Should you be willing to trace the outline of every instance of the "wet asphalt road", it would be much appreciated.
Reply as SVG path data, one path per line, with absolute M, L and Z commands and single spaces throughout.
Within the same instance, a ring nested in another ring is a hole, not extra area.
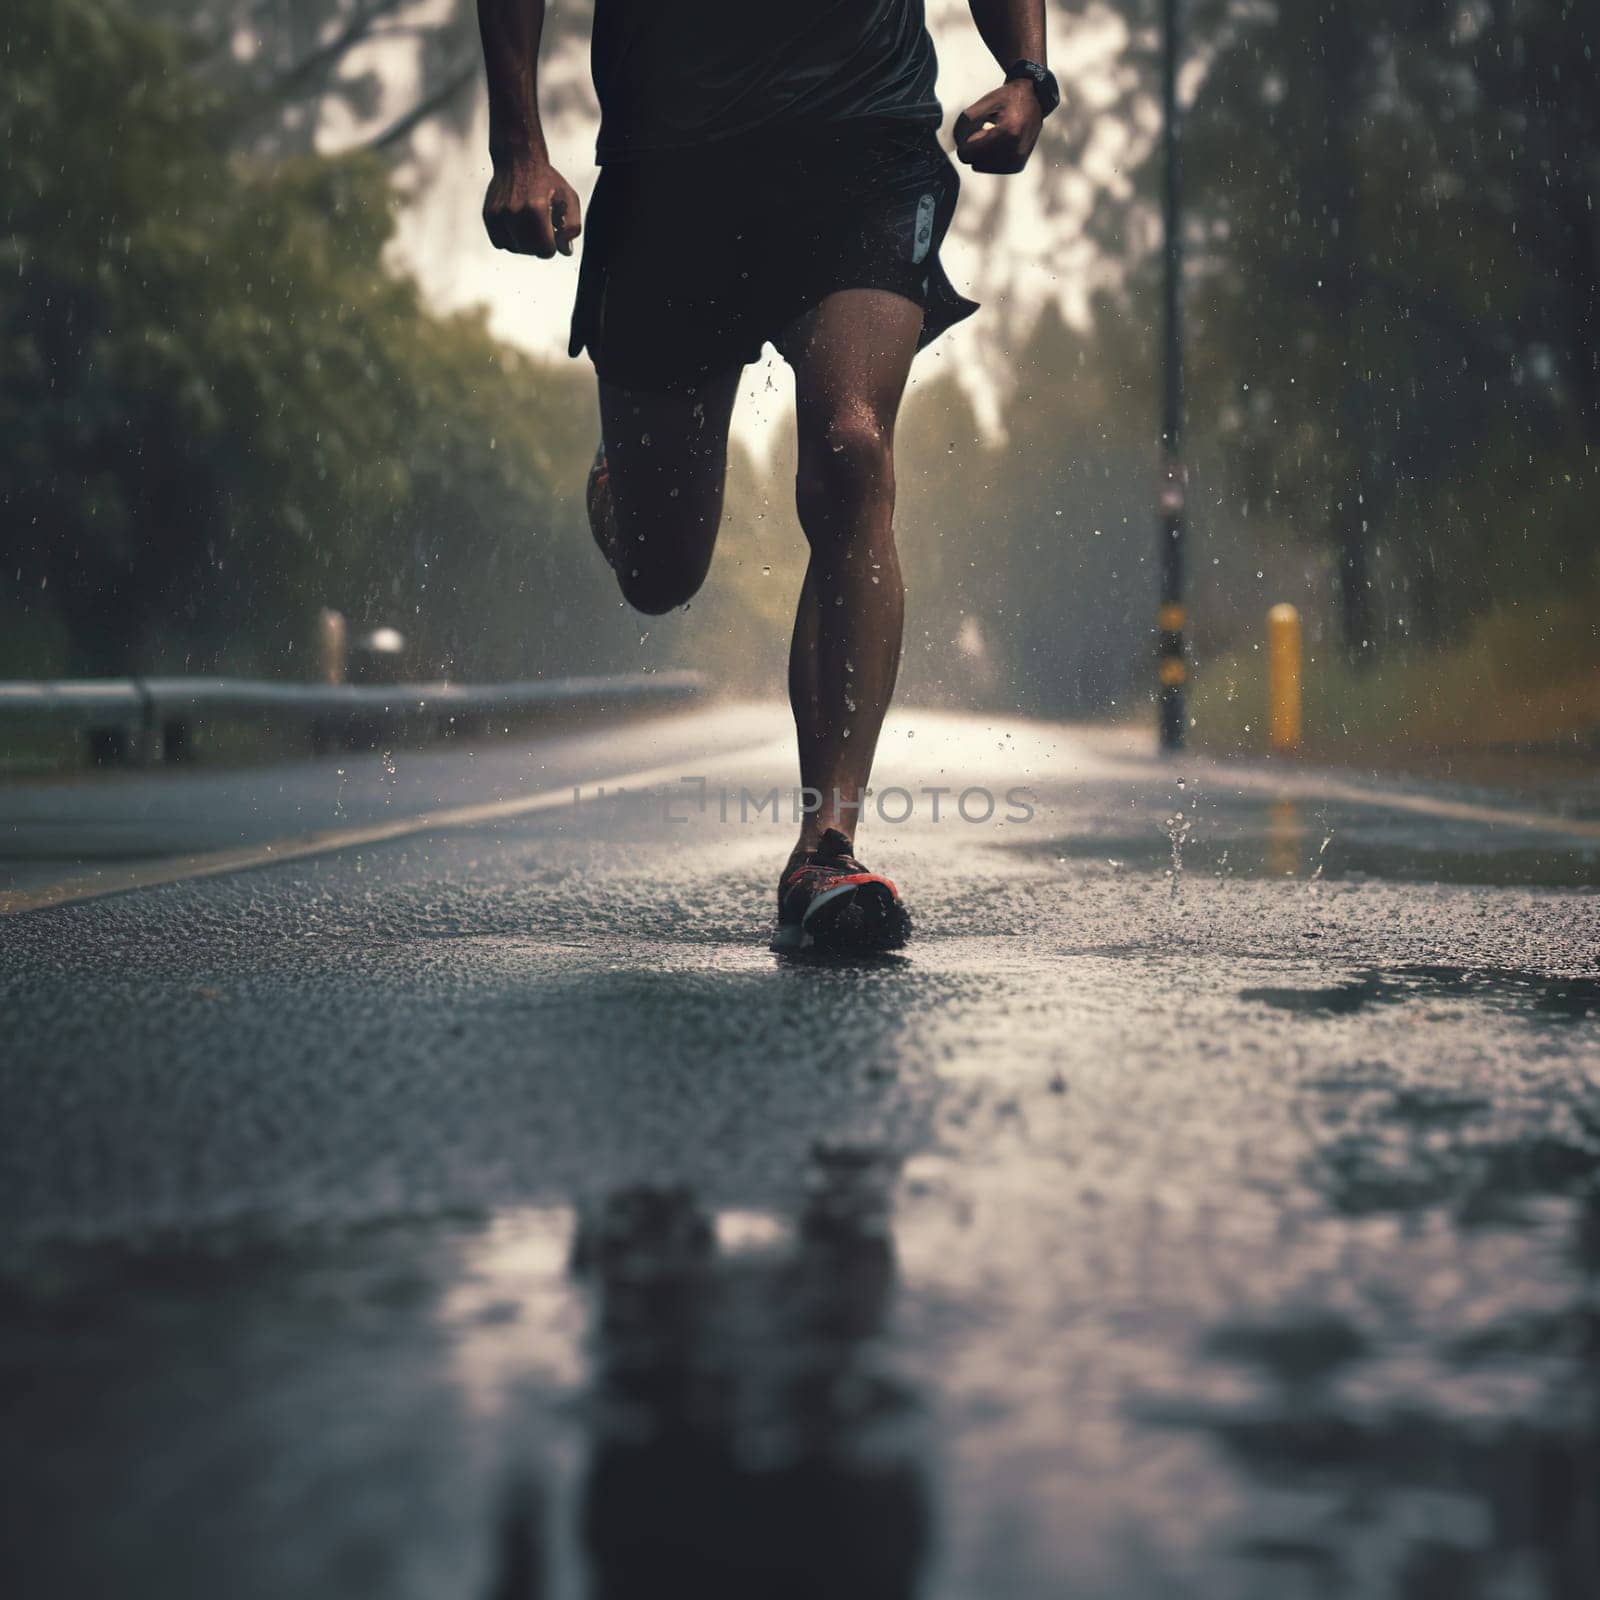
M 1135 738 L 908 713 L 884 737 L 881 782 L 1034 790 L 1031 821 L 870 824 L 862 850 L 903 884 L 919 930 L 906 956 L 853 966 L 780 961 L 763 947 L 787 827 L 737 819 L 737 791 L 788 782 L 780 713 L 716 710 L 591 740 L 353 758 L 290 769 L 0 790 L 10 886 L 652 769 L 708 778 L 708 809 L 623 795 L 0 919 L 0 1185 L 10 1226 L 0 1266 L 4 1566 L 9 1594 L 31 1597 L 874 1597 L 1594 1596 L 1600 1587 L 1600 841 L 1592 824 L 1492 818 L 1468 806 L 1152 758 Z

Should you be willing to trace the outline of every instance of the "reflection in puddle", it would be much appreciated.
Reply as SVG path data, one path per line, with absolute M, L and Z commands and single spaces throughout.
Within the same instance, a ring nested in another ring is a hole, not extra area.
M 1268 823 L 1265 855 L 1267 874 L 1277 877 L 1295 875 L 1301 866 L 1303 854 L 1303 828 L 1298 805 L 1291 799 L 1281 799 L 1271 803 L 1268 809 Z
M 892 1169 L 867 1152 L 835 1152 L 818 1157 L 815 1186 L 789 1238 L 740 1225 L 738 1251 L 722 1247 L 723 1231 L 683 1188 L 632 1188 L 615 1195 L 579 1229 L 573 1267 L 594 1292 L 591 1456 L 582 1491 L 581 1529 L 593 1600 L 667 1596 L 890 1600 L 915 1594 L 927 1551 L 932 1510 L 911 1438 L 918 1411 L 916 1397 L 886 1367 L 880 1345 L 895 1286 L 894 1252 L 886 1218 Z
M 1420 818 L 1371 808 L 1207 794 L 1189 797 L 1184 805 L 1183 867 L 1188 876 L 1335 882 L 1372 878 L 1395 883 L 1563 887 L 1600 886 L 1600 843 L 1531 832 L 1513 837 L 1483 824 Z M 1161 873 L 1172 869 L 1172 846 L 1167 813 L 1139 815 L 1136 809 L 1108 829 L 1107 817 L 1116 813 L 1086 811 L 1054 839 L 1016 842 L 1006 847 L 1027 856 Z

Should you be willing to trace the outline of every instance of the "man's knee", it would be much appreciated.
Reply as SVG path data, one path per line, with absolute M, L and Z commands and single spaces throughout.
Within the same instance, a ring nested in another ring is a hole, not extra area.
M 888 431 L 872 413 L 849 411 L 836 416 L 816 437 L 802 442 L 796 484 L 798 513 L 808 534 L 840 522 L 855 523 L 863 509 L 879 504 L 892 505 L 894 490 L 892 446 Z
M 660 615 L 687 604 L 702 586 L 709 568 L 709 551 L 698 548 L 694 542 L 660 538 L 653 550 L 649 535 L 643 543 L 621 539 L 617 575 L 624 598 L 635 610 L 650 615 Z
M 658 616 L 687 604 L 700 589 L 704 574 L 664 573 L 647 573 L 635 568 L 619 575 L 619 584 L 624 597 L 631 607 L 642 614 Z
M 686 604 L 701 588 L 709 569 L 720 505 L 703 506 L 678 497 L 655 507 L 632 504 L 627 496 L 619 496 L 616 505 L 618 545 L 617 576 L 624 597 L 635 610 L 656 616 Z

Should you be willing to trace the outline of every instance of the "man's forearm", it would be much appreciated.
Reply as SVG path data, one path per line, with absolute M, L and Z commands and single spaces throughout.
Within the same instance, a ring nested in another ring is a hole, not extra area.
M 1007 70 L 1019 60 L 1028 60 L 1047 65 L 1046 50 L 1045 0 L 969 0 L 972 15 L 982 38 L 1001 67 Z
M 478 0 L 478 16 L 485 61 L 490 115 L 489 150 L 494 161 L 530 156 L 543 162 L 548 156 L 538 109 L 537 62 L 547 0 Z

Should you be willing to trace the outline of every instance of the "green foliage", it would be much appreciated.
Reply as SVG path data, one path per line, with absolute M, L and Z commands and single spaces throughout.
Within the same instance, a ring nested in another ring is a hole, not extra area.
M 1595 173 L 1600 170 L 1600 75 L 1592 10 L 1561 0 L 1316 4 L 1200 0 L 1191 12 L 1190 51 L 1207 69 L 1183 134 L 1191 273 L 1192 415 L 1226 455 L 1230 492 L 1298 536 L 1329 548 L 1339 571 L 1346 642 L 1445 638 L 1500 600 L 1594 579 L 1591 513 L 1551 486 L 1581 481 L 1592 496 L 1600 429 L 1600 220 L 1595 213 Z
M 595 427 L 587 386 L 497 346 L 478 317 L 433 318 L 421 305 L 414 284 L 383 267 L 392 200 L 386 173 L 374 160 L 305 158 L 265 167 L 228 154 L 223 132 L 229 107 L 206 89 L 174 35 L 95 0 L 19 0 L 10 17 L 8 75 L 15 90 L 0 107 L 6 240 L 0 263 L 0 425 L 6 436 L 0 561 L 20 607 L 52 606 L 67 631 L 67 670 L 117 672 L 163 660 L 161 628 L 181 640 L 181 663 L 282 664 L 320 603 L 401 623 L 429 663 L 524 669 L 555 658 L 557 636 L 506 626 L 581 558 L 573 509 L 550 488 L 584 458 Z M 466 640 L 495 634 L 503 647 L 476 661 Z

